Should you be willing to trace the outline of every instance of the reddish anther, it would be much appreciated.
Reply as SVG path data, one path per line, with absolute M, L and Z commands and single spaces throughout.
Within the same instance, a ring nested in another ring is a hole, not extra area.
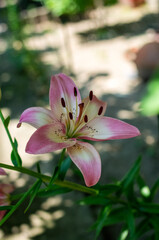
M 71 120 L 73 119 L 73 115 L 72 112 L 69 112 L 69 116 Z
M 64 108 L 66 107 L 65 101 L 64 98 L 61 98 L 61 103 Z
M 92 101 L 93 97 L 93 91 L 90 91 L 89 96 L 90 101 Z
M 84 122 L 87 123 L 88 121 L 88 116 L 86 114 L 84 117 Z
M 76 98 L 77 94 L 77 90 L 74 86 L 74 95 Z
M 103 107 L 102 105 L 99 109 L 98 114 L 99 115 L 101 115 L 103 111 Z
M 17 124 L 17 128 L 20 128 L 21 127 L 21 123 L 20 122 Z

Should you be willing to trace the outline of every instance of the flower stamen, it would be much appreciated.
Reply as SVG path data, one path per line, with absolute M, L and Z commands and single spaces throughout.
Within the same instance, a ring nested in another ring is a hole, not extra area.
M 73 116 L 72 112 L 69 112 L 69 116 L 70 120 L 73 120 Z
M 86 114 L 84 117 L 84 122 L 87 123 L 88 121 L 88 116 Z
M 62 107 L 64 107 L 65 109 L 66 106 L 64 98 L 61 98 L 61 103 Z
M 103 111 L 103 107 L 102 105 L 99 109 L 98 114 L 99 115 L 101 115 Z
M 17 128 L 20 128 L 22 124 L 22 123 L 19 122 L 17 125 Z
M 89 94 L 89 100 L 92 101 L 93 97 L 93 91 L 91 90 Z
M 77 90 L 74 86 L 74 96 L 77 97 Z

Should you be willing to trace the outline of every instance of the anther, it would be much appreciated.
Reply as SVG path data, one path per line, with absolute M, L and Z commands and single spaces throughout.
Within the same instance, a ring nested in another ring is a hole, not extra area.
M 90 101 L 92 101 L 93 97 L 93 91 L 90 91 L 89 96 Z
M 80 109 L 83 109 L 84 107 L 84 103 L 81 103 L 78 105 Z
M 71 120 L 73 119 L 73 115 L 72 112 L 69 112 L 69 116 Z
M 77 94 L 77 90 L 74 86 L 74 95 L 76 98 Z
M 99 109 L 98 114 L 99 115 L 101 115 L 103 111 L 103 107 L 102 105 Z
M 65 101 L 64 98 L 61 98 L 61 103 L 64 108 L 66 107 Z
M 88 116 L 86 114 L 84 117 L 84 122 L 87 123 L 88 121 Z
M 20 128 L 22 123 L 19 122 L 17 125 L 17 128 Z

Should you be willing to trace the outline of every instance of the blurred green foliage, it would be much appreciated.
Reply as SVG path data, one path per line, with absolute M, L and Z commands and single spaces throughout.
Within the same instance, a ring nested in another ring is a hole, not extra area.
M 145 96 L 143 98 L 141 103 L 142 113 L 145 115 L 150 115 L 148 116 L 155 115 L 159 114 L 159 68 L 154 74 L 152 78 L 148 84 L 147 88 L 147 92 Z
M 105 5 L 109 5 L 117 3 L 117 0 L 103 0 L 99 1 L 95 0 L 85 0 L 87 1 L 79 0 L 41 0 L 37 0 L 35 1 L 40 1 L 44 6 L 56 16 L 68 15 L 72 15 L 84 13 L 89 10 L 92 9 L 94 9 L 98 4 L 98 2 L 104 6 Z

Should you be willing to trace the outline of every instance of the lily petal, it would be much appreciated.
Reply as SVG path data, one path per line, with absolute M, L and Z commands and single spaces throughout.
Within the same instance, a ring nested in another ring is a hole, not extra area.
M 100 141 L 112 139 L 125 139 L 135 137 L 139 135 L 140 135 L 140 131 L 135 127 L 127 123 L 120 120 L 108 117 L 98 117 L 94 119 L 87 124 L 78 132 L 79 136 L 78 138 L 82 139 L 86 139 L 94 141 Z
M 72 160 L 82 173 L 84 177 L 85 182 L 88 187 L 95 185 L 98 181 L 101 175 L 101 160 L 99 155 L 95 148 L 90 144 L 89 143 L 83 142 L 78 141 L 75 145 L 67 149 L 69 155 Z
M 23 122 L 27 123 L 31 125 L 36 128 L 38 128 L 44 125 L 55 122 L 54 118 L 53 120 L 53 115 L 52 111 L 41 107 L 33 107 L 26 109 L 22 114 L 20 118 L 19 123 L 20 125 Z
M 75 144 L 77 140 L 73 139 L 67 139 L 65 136 L 65 127 L 59 122 L 55 124 L 49 124 L 41 127 L 36 130 L 31 137 L 28 142 L 26 148 L 26 152 L 32 154 L 40 154 L 52 152 L 57 150 L 69 147 Z
M 49 94 L 50 98 L 50 105 L 54 115 L 56 119 L 63 123 L 65 123 L 65 121 L 67 118 L 67 113 L 68 115 L 66 108 L 63 107 L 61 103 L 61 99 L 63 98 L 65 102 L 67 108 L 69 112 L 71 112 L 74 116 L 77 110 L 78 112 L 78 107 L 76 110 L 76 98 L 77 100 L 77 104 L 81 103 L 81 99 L 80 94 L 73 80 L 64 74 L 61 73 L 51 77 L 50 92 Z M 77 96 L 75 98 L 74 89 L 75 87 Z M 77 111 L 77 115 L 78 117 L 78 113 Z
M 100 100 L 94 95 L 93 94 L 93 98 L 90 102 L 89 99 L 89 97 L 86 98 L 81 101 L 84 103 L 84 110 L 82 111 L 85 111 L 85 116 L 86 114 L 88 118 L 88 122 L 89 121 L 98 116 L 99 110 L 101 109 L 102 111 L 99 115 L 102 115 L 100 116 L 104 115 L 104 114 L 106 110 L 106 106 L 107 106 L 106 102 L 104 102 Z M 89 104 L 88 109 L 87 106 L 88 102 Z M 86 112 L 85 110 L 86 107 Z
M 4 194 L 5 195 L 11 193 L 14 189 L 13 185 L 9 184 L 5 184 L 1 183 L 0 186 L 0 193 Z

